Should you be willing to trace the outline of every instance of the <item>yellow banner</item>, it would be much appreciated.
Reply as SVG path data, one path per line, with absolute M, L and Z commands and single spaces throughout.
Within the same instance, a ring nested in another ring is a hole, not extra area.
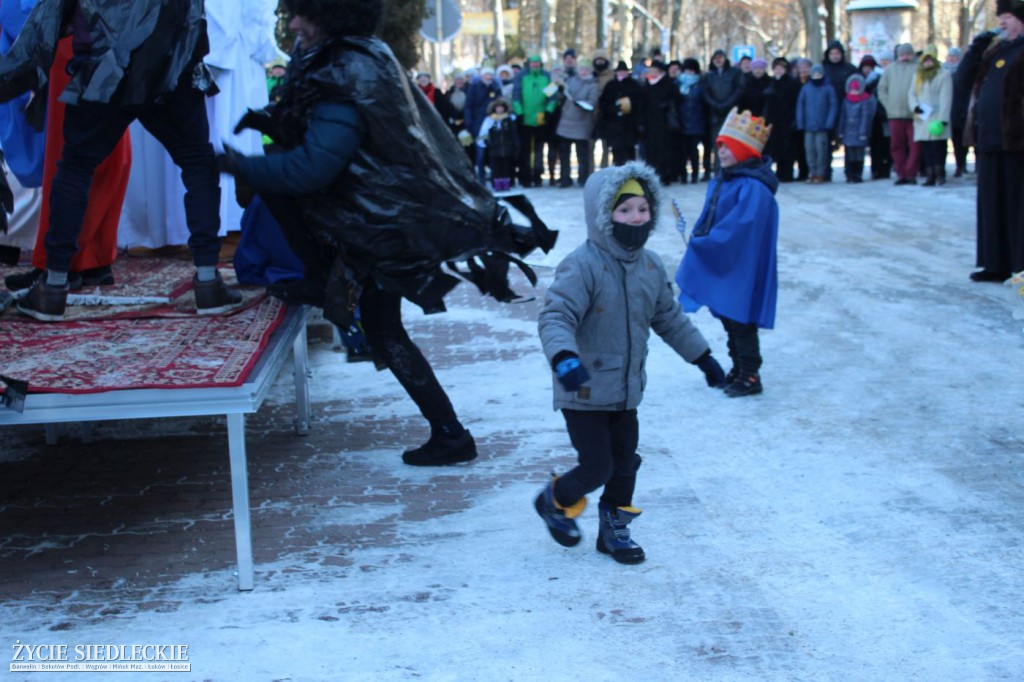
M 468 12 L 462 14 L 462 23 L 460 31 L 461 35 L 477 35 L 492 36 L 494 32 L 494 12 Z M 514 35 L 518 34 L 519 9 L 503 10 L 504 30 L 506 35 Z

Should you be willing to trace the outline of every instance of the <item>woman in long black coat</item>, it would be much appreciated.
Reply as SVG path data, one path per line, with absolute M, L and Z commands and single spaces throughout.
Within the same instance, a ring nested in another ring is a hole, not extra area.
M 659 61 L 653 61 L 646 74 L 647 81 L 642 87 L 644 107 L 642 122 L 643 127 L 642 142 L 643 158 L 658 174 L 663 185 L 669 185 L 673 179 L 674 151 L 672 134 L 681 132 L 678 108 L 681 98 L 676 81 L 667 76 L 665 65 Z
M 620 166 L 636 158 L 637 129 L 643 108 L 641 85 L 631 76 L 631 71 L 624 61 L 620 61 L 616 67 L 615 78 L 608 82 L 603 90 L 598 103 L 607 141 L 612 151 L 614 165 Z
M 800 82 L 790 75 L 790 64 L 785 58 L 779 57 L 772 62 L 773 82 L 765 91 L 764 112 L 766 123 L 772 125 L 772 130 L 763 152 L 776 162 L 776 176 L 780 182 L 794 181 L 793 168 L 803 144 L 802 133 L 796 129 L 796 106 L 801 86 Z

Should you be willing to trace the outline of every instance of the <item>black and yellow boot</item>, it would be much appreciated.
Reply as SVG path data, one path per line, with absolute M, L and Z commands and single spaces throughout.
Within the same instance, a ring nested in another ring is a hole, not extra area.
M 597 539 L 596 547 L 599 552 L 610 555 L 615 561 L 625 564 L 638 564 L 645 560 L 644 550 L 635 542 L 631 538 L 628 525 L 643 512 L 639 509 L 632 507 L 613 507 L 602 502 L 599 506 L 599 535 Z

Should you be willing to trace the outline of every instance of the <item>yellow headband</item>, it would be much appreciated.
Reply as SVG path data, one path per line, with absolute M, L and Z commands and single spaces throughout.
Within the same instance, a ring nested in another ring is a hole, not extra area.
M 619 199 L 624 195 L 645 196 L 645 193 L 642 186 L 638 180 L 631 178 L 622 184 L 613 200 L 613 205 L 618 203 Z

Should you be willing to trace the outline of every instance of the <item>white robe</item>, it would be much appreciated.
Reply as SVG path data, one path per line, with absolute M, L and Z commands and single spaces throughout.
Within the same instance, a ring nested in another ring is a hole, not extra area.
M 211 50 L 204 60 L 214 73 L 220 93 L 206 100 L 211 142 L 216 152 L 221 152 L 225 143 L 246 155 L 263 154 L 261 135 L 251 129 L 234 136 L 233 128 L 248 108 L 260 109 L 268 103 L 265 64 L 283 56 L 274 40 L 277 0 L 205 0 L 206 15 Z M 166 245 L 186 244 L 189 236 L 183 208 L 184 187 L 180 178 L 180 172 L 161 145 L 136 122 L 131 128 L 133 164 L 119 230 L 118 246 L 156 248 Z M 243 210 L 236 202 L 234 178 L 221 174 L 220 235 L 239 230 Z

